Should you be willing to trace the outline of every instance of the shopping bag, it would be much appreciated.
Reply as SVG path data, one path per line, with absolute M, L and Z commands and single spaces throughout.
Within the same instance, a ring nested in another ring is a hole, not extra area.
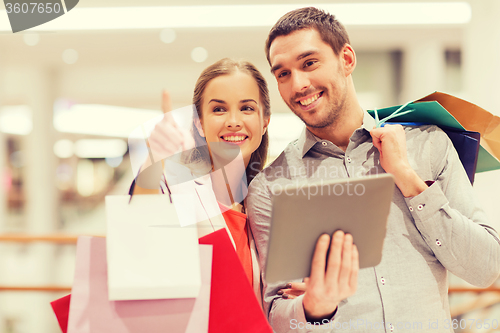
M 476 172 L 481 172 L 500 169 L 500 118 L 486 111 L 475 105 L 447 94 L 437 92 L 411 103 L 401 106 L 395 106 L 382 109 L 372 110 L 368 110 L 369 114 L 376 118 L 382 119 L 388 117 L 399 110 L 399 115 L 390 119 L 390 121 L 400 123 L 415 122 L 423 124 L 431 124 L 436 125 L 444 129 L 452 129 L 460 131 L 466 131 L 477 132 L 481 134 L 477 163 Z M 453 117 L 457 114 L 457 118 Z
M 68 320 L 71 294 L 69 294 L 50 303 L 55 314 L 59 325 L 63 333 L 67 333 Z
M 435 92 L 418 100 L 417 102 L 436 101 L 441 105 L 468 131 L 480 132 L 481 136 L 481 146 L 478 158 L 477 172 L 481 172 L 500 169 L 500 117 L 496 116 L 476 105 L 451 95 L 440 92 Z
M 208 331 L 212 254 L 212 247 L 203 245 L 198 246 L 201 265 L 201 271 L 202 283 L 198 297 L 189 299 L 142 300 L 122 301 L 108 301 L 106 250 L 106 238 L 82 236 L 78 238 L 75 275 L 71 297 L 68 326 L 67 333 L 89 333 L 102 332 L 125 333 L 144 333 L 168 332 L 177 333 L 200 333 Z
M 194 213 L 190 205 L 193 200 L 192 196 L 184 194 L 180 195 L 139 195 L 132 198 L 126 195 L 112 196 L 106 196 L 107 234 L 107 253 L 109 296 L 110 300 L 162 299 L 173 298 L 190 298 L 197 297 L 201 284 L 197 229 L 193 224 L 181 227 L 180 222 L 187 215 L 192 215 L 186 219 L 195 220 Z
M 461 162 L 466 172 L 471 184 L 473 184 L 477 167 L 478 156 L 480 149 L 480 133 L 476 132 L 468 131 L 463 131 L 452 129 L 446 128 L 442 128 L 443 130 L 448 136 L 452 142 L 459 156 Z
M 464 168 L 472 185 L 474 182 L 479 151 L 480 149 L 480 133 L 462 130 L 457 130 L 449 127 L 441 126 L 441 129 L 447 134 L 454 146 L 458 154 L 460 160 Z M 399 122 L 398 124 L 409 126 L 416 126 L 427 125 L 426 123 L 414 122 Z M 381 128 L 387 123 L 393 123 L 392 121 L 381 124 Z
M 255 295 L 241 263 L 237 255 L 225 229 L 221 229 L 199 239 L 200 244 L 213 244 L 213 250 L 212 279 L 211 289 L 209 331 L 211 333 L 225 333 L 229 332 L 248 333 L 260 333 L 273 332 Z

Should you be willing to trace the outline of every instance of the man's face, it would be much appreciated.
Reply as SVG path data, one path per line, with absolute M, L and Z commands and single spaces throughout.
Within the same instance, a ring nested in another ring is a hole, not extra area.
M 340 115 L 344 112 L 347 96 L 347 78 L 349 74 L 344 69 L 342 57 L 335 54 L 330 46 L 322 40 L 316 29 L 302 29 L 285 36 L 278 37 L 271 43 L 270 52 L 271 70 L 276 78 L 281 96 L 290 109 L 310 128 L 323 128 L 335 123 Z

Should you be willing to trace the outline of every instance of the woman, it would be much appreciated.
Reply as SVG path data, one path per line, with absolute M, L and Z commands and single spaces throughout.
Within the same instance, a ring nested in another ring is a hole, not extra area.
M 191 133 L 180 128 L 169 113 L 170 105 L 168 94 L 164 93 L 163 102 L 164 118 L 155 127 L 148 140 L 152 155 L 162 158 L 174 155 L 177 151 L 184 151 L 181 164 L 189 168 L 192 174 L 197 174 L 190 180 L 183 180 L 174 185 L 179 168 L 173 163 L 164 163 L 163 171 L 172 193 L 196 192 L 199 199 L 194 205 L 197 217 L 199 238 L 221 228 L 226 228 L 247 276 L 256 294 L 260 298 L 260 278 L 253 240 L 249 234 L 243 202 L 248 182 L 263 168 L 268 150 L 268 139 L 267 128 L 270 118 L 270 104 L 267 84 L 259 71 L 250 63 L 243 61 L 236 61 L 226 58 L 215 63 L 204 70 L 197 81 L 194 92 L 193 101 L 196 110 Z M 148 172 L 151 163 L 146 162 L 143 167 L 144 173 L 139 174 L 137 185 L 134 189 L 133 194 L 150 193 L 158 193 L 159 190 L 152 190 L 141 187 L 142 183 L 159 184 L 159 172 Z M 215 201 L 205 195 L 213 192 Z M 156 179 L 152 181 L 144 177 Z
M 255 175 L 263 168 L 268 150 L 268 138 L 267 129 L 270 119 L 270 102 L 266 81 L 255 67 L 248 62 L 222 59 L 204 70 L 196 83 L 193 100 L 196 111 L 191 132 L 181 129 L 170 113 L 170 100 L 167 93 L 163 93 L 163 105 L 164 117 L 155 127 L 148 140 L 151 156 L 164 162 L 152 164 L 149 159 L 143 165 L 137 179 L 132 185 L 130 192 L 134 194 L 155 194 L 172 190 L 173 193 L 197 193 L 194 197 L 200 199 L 192 203 L 196 212 L 198 233 L 200 237 L 222 228 L 226 229 L 259 302 L 261 300 L 260 283 L 260 272 L 255 252 L 255 246 L 247 223 L 243 199 L 246 193 L 246 186 Z M 289 294 L 291 299 L 303 293 L 303 286 L 296 284 L 290 286 L 291 290 L 284 290 L 285 297 Z M 65 309 L 55 315 L 61 315 L 69 311 L 69 296 L 58 300 Z M 173 163 L 169 157 L 175 155 L 178 151 L 183 151 L 181 159 L 182 163 Z M 189 179 L 183 178 L 179 181 L 179 174 L 185 174 L 186 167 L 193 176 Z M 163 176 L 163 185 L 159 180 Z M 65 325 L 60 326 L 65 332 Z

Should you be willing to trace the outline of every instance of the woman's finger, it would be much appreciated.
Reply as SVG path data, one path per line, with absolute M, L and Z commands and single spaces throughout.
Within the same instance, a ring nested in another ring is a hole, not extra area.
M 171 98 L 169 93 L 167 90 L 163 90 L 162 93 L 162 104 L 161 104 L 164 115 L 163 121 L 165 121 L 171 124 L 175 127 L 177 127 L 177 125 L 171 113 L 172 109 L 171 102 Z

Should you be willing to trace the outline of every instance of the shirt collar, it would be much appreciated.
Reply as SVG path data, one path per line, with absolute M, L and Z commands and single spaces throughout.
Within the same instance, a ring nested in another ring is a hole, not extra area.
M 302 158 L 303 158 L 308 151 L 318 142 L 322 142 L 322 139 L 316 136 L 306 128 L 304 128 L 301 134 L 298 139 L 297 144 L 299 150 Z M 362 125 L 355 132 L 355 133 L 360 129 L 365 131 L 369 133 L 371 129 L 375 128 L 375 121 L 373 117 L 365 111 L 364 112 Z

